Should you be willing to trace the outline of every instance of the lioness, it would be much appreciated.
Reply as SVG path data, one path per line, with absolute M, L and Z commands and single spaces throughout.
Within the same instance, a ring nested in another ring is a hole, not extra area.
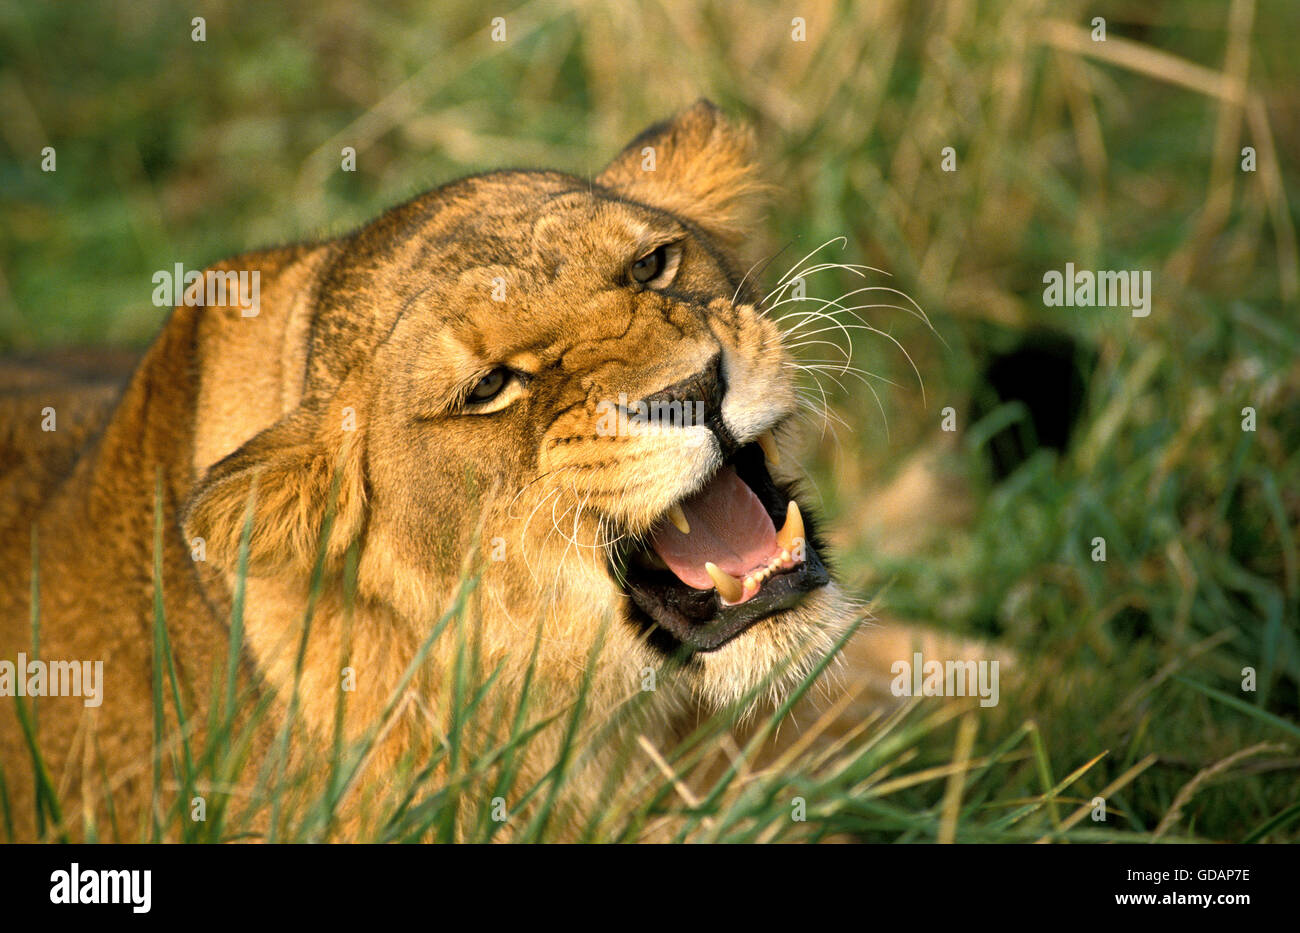
M 169 733 L 177 725 L 169 672 L 157 671 L 154 599 L 160 597 L 182 705 L 195 736 L 207 721 L 213 676 L 223 676 L 233 603 L 242 599 L 243 674 L 284 709 L 293 697 L 305 741 L 329 746 L 343 689 L 342 735 L 355 740 L 380 720 L 412 660 L 453 603 L 497 689 L 516 692 L 528 676 L 539 711 L 563 709 L 585 677 L 586 704 L 599 713 L 638 693 L 645 671 L 671 667 L 638 729 L 654 737 L 757 690 L 777 698 L 834 644 L 856 613 L 829 573 L 810 509 L 797 493 L 788 433 L 798 405 L 790 354 L 737 255 L 759 190 L 750 136 L 703 101 L 639 135 L 593 180 L 550 171 L 500 171 L 457 180 L 398 206 L 346 237 L 236 256 L 207 271 L 256 274 L 257 306 L 237 286 L 217 301 L 202 286 L 176 308 L 119 397 L 97 385 L 56 385 L 35 374 L 12 378 L 0 403 L 0 658 L 103 661 L 102 704 L 66 696 L 41 696 L 37 728 L 50 780 L 73 818 L 83 809 L 103 825 L 110 786 L 118 822 L 131 827 L 149 807 L 156 689 L 161 689 Z M 457 639 L 436 638 L 366 767 L 372 782 L 437 742 L 448 722 Z M 20 836 L 34 836 L 29 751 L 11 698 L 0 715 L 0 752 Z M 540 776 L 563 729 L 541 734 L 523 771 Z M 161 594 L 154 587 L 155 491 L 161 499 Z M 39 645 L 33 645 L 32 563 L 39 567 Z M 241 540 L 250 521 L 245 584 L 241 584 Z

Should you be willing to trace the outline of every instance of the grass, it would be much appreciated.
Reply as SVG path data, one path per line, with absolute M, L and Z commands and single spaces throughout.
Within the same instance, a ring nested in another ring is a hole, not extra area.
M 775 256 L 768 283 L 819 243 L 845 237 L 830 258 L 888 270 L 865 284 L 895 287 L 916 299 L 936 331 L 903 310 L 863 309 L 879 332 L 822 333 L 869 373 L 881 407 L 863 385 L 833 370 L 810 373 L 808 388 L 839 420 L 809 432 L 804 461 L 830 519 L 841 573 L 854 591 L 873 595 L 885 622 L 911 622 L 985 638 L 1014 651 L 1022 663 L 1016 685 L 993 712 L 936 712 L 923 706 L 871 722 L 838 747 L 830 732 L 781 769 L 732 775 L 689 803 L 675 776 L 681 767 L 708 770 L 702 737 L 689 749 L 662 750 L 644 799 L 625 811 L 587 814 L 588 836 L 631 840 L 671 815 L 691 839 L 823 838 L 837 833 L 875 841 L 1195 838 L 1222 841 L 1296 841 L 1300 815 L 1294 803 L 1300 718 L 1300 347 L 1295 205 L 1300 128 L 1289 105 L 1300 93 L 1292 42 L 1300 9 L 1285 2 L 802 4 L 808 42 L 791 42 L 786 7 L 724 4 L 507 5 L 509 43 L 489 42 L 487 13 L 477 4 L 416 4 L 359 12 L 343 2 L 180 10 L 105 3 L 76 13 L 57 5 L 0 9 L 0 349 L 141 344 L 162 322 L 148 300 L 152 272 L 182 260 L 188 268 L 261 244 L 340 232 L 422 188 L 464 173 L 503 165 L 550 165 L 588 174 L 644 125 L 703 94 L 757 125 L 764 158 L 781 180 L 754 258 Z M 511 764 L 547 716 L 568 716 L 579 745 L 591 728 L 579 711 L 530 710 L 526 691 L 512 711 L 473 704 L 487 673 L 466 662 L 464 728 L 481 715 L 513 724 L 502 747 L 472 752 L 448 744 L 440 779 L 415 769 L 375 838 L 452 838 L 468 786 L 488 774 L 503 796 L 540 800 L 548 817 L 528 823 L 523 838 L 546 838 L 566 804 L 562 766 L 536 789 L 511 784 Z M 177 795 L 145 833 L 239 839 L 262 822 L 276 826 L 276 839 L 325 838 L 359 748 L 332 750 L 340 783 L 325 798 L 296 802 L 287 748 L 285 773 L 267 775 L 247 810 L 236 800 L 200 827 L 183 820 Z M 1031 393 L 1005 398 L 989 387 L 990 364 L 1042 332 L 1068 338 L 1077 351 L 1081 412 L 1061 450 L 1040 444 Z M 250 699 L 228 679 L 202 744 L 169 747 L 157 764 L 174 787 L 221 786 L 249 756 L 235 713 Z M 1106 310 L 1044 308 L 1042 273 L 1072 261 L 1079 269 L 1147 269 L 1154 273 L 1152 316 Z M 832 268 L 808 278 L 809 295 L 834 297 L 864 284 Z M 945 493 L 898 503 L 920 463 Z M 10 786 L 33 779 L 33 763 L 0 761 L 0 806 Z M 156 701 L 182 719 L 166 663 L 155 665 Z M 1112 814 L 1106 824 L 1072 820 L 1105 795 Z M 461 838 L 488 838 L 499 827 L 481 810 Z M 836 366 L 839 351 L 805 348 L 805 362 Z M 208 17 L 208 42 L 189 42 L 189 17 Z M 58 173 L 39 172 L 39 149 L 58 149 Z M 357 148 L 358 172 L 338 172 L 339 149 Z M 790 798 L 807 800 L 809 821 L 790 821 Z M 1018 450 L 1010 470 L 995 470 L 996 450 Z M 1090 39 L 1090 19 L 1107 19 L 1105 44 Z M 1257 170 L 1240 171 L 1241 147 L 1252 146 Z M 166 626 L 156 619 L 160 663 L 167 659 Z M 957 171 L 945 173 L 940 151 L 953 146 Z M 1093 561 L 1093 538 L 1106 538 L 1107 560 Z M 1242 691 L 1243 667 L 1256 671 L 1256 691 Z M 1242 408 L 1255 409 L 1257 428 L 1243 431 Z M 956 413 L 956 432 L 941 430 L 942 410 Z M 462 638 L 454 617 L 439 637 Z
M 361 739 L 348 743 L 337 733 L 325 760 L 315 746 L 296 755 L 291 745 L 305 724 L 297 719 L 296 691 L 281 708 L 249 684 L 238 684 L 242 600 L 232 605 L 229 670 L 213 679 L 206 728 L 186 717 L 167 631 L 161 572 L 163 509 L 160 485 L 155 501 L 154 708 L 155 749 L 150 761 L 152 802 L 141 826 L 98 825 L 94 814 L 110 806 L 117 782 L 88 780 L 89 793 L 78 812 L 65 818 L 43 762 L 34 709 L 23 720 L 41 794 L 35 798 L 40 835 L 47 840 L 226 842 L 320 842 L 335 839 L 350 790 L 366 777 L 371 752 L 440 638 L 457 638 L 452 724 L 427 760 L 403 760 L 381 798 L 361 810 L 361 839 L 379 842 L 541 842 L 579 838 L 586 841 L 767 842 L 838 838 L 1006 842 L 1144 838 L 1142 834 L 1074 828 L 1094 806 L 1075 791 L 1101 755 L 1057 781 L 1038 727 L 1027 722 L 982 756 L 972 758 L 969 740 L 958 759 L 942 767 L 916 768 L 919 749 L 958 716 L 967 735 L 975 728 L 972 710 L 954 703 L 922 716 L 918 702 L 863 723 L 859 740 L 817 744 L 821 722 L 778 762 L 760 766 L 755 755 L 819 679 L 857 628 L 849 629 L 774 712 L 765 717 L 742 748 L 723 751 L 736 711 L 720 710 L 675 747 L 661 752 L 637 738 L 655 766 L 633 761 L 638 745 L 628 742 L 600 796 L 570 785 L 576 759 L 605 743 L 649 701 L 642 691 L 603 719 L 590 715 L 586 702 L 602 639 L 597 639 L 576 702 L 562 710 L 537 710 L 531 693 L 532 666 L 517 696 L 490 691 L 499 671 L 482 671 L 464 615 L 475 580 L 465 577 L 457 600 L 434 626 L 397 685 L 384 712 Z M 553 765 L 532 785 L 520 782 L 516 765 L 545 727 L 562 722 L 565 735 Z M 1028 761 L 1041 779 L 1043 792 L 1020 799 L 1005 798 L 997 773 Z M 945 780 L 948 790 L 928 807 L 908 802 L 909 794 Z M 500 742 L 461 743 L 462 733 L 497 735 L 505 713 L 512 723 Z M 261 761 L 247 754 L 258 728 L 275 734 Z M 241 548 L 241 593 L 252 529 L 251 506 Z M 1149 765 L 1150 759 L 1111 784 L 1107 794 L 1123 788 Z M 322 553 L 317 562 L 311 603 L 321 587 Z M 39 613 L 33 612 L 33 641 L 39 644 Z M 311 624 L 311 609 L 303 619 L 303 645 Z M 630 776 L 632 793 L 613 793 Z M 769 690 L 765 682 L 737 706 Z M 1063 821 L 1058 804 L 1074 811 Z M 13 819 L 4 797 L 5 825 Z

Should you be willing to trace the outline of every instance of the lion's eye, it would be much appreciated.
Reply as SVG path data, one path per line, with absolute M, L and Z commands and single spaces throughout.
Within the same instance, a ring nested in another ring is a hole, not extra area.
M 633 281 L 642 284 L 649 283 L 658 277 L 663 271 L 667 264 L 667 243 L 637 260 L 631 265 L 629 273 Z
M 472 388 L 467 397 L 469 402 L 486 402 L 498 396 L 510 381 L 510 371 L 503 367 L 498 367 L 487 374 Z

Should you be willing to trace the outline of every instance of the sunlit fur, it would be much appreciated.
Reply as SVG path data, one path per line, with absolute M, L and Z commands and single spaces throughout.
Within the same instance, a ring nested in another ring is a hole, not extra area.
M 111 774 L 147 755 L 151 739 L 150 640 L 153 482 L 163 468 L 166 617 L 194 715 L 203 715 L 210 664 L 221 661 L 226 619 L 238 583 L 239 544 L 249 503 L 254 503 L 245 610 L 247 653 L 254 676 L 284 703 L 295 690 L 307 732 L 323 743 L 332 732 L 343 667 L 354 670 L 356 689 L 346 695 L 345 731 L 353 739 L 375 724 L 431 626 L 468 590 L 461 626 L 503 692 L 518 691 L 541 625 L 534 689 L 539 715 L 564 710 L 587 672 L 592 677 L 588 707 L 597 719 L 640 691 L 647 667 L 661 674 L 648 731 L 667 735 L 679 721 L 757 693 L 774 701 L 832 645 L 854 612 L 834 583 L 678 670 L 648 646 L 609 570 L 606 548 L 621 536 L 645 532 L 673 504 L 700 487 L 720 464 L 719 446 L 704 426 L 634 437 L 598 436 L 594 423 L 599 402 L 642 397 L 697 373 L 719 352 L 727 385 L 722 418 L 742 443 L 774 427 L 786 451 L 777 478 L 798 479 L 792 439 L 798 366 L 736 257 L 759 193 L 749 136 L 702 102 L 640 136 L 594 180 L 547 172 L 504 172 L 464 178 L 395 208 L 353 234 L 327 242 L 235 257 L 218 268 L 261 272 L 261 312 L 250 319 L 233 307 L 177 308 L 94 447 L 51 505 L 33 491 L 27 519 L 5 525 L 4 555 L 10 566 L 25 566 L 29 516 L 39 510 L 43 541 L 85 537 L 89 547 L 55 546 L 44 554 L 43 656 L 107 658 L 111 681 L 98 728 L 99 749 Z M 447 723 L 456 637 L 440 638 L 403 701 L 367 774 L 381 784 L 396 761 L 431 749 Z M 470 414 L 457 407 L 476 379 L 500 364 L 527 374 L 511 402 L 492 414 Z M 683 258 L 672 282 L 661 290 L 629 287 L 625 269 L 649 249 L 668 239 L 680 243 Z M 53 699 L 41 707 L 56 770 L 69 764 L 84 709 Z M 25 638 L 26 574 L 4 583 L 3 655 Z M 317 554 L 324 554 L 323 580 L 298 681 L 296 660 Z M 524 774 L 539 777 L 558 743 L 558 726 L 535 742 Z M 61 595 L 87 575 L 98 589 L 85 599 Z M 21 749 L 6 718 L 3 748 L 7 762 Z M 348 609 L 349 554 L 355 558 L 355 595 Z M 202 538 L 207 560 L 190 560 L 191 543 Z M 642 169 L 646 147 L 655 149 L 655 171 Z M 592 672 L 593 644 L 604 642 Z M 128 783 L 143 800 L 144 781 Z

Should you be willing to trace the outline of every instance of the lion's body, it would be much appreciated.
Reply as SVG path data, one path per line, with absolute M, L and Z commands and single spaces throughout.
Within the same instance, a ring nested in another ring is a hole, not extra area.
M 614 711 L 664 659 L 627 617 L 629 601 L 604 556 L 609 536 L 648 534 L 669 508 L 720 469 L 719 441 L 706 428 L 683 428 L 666 438 L 604 438 L 590 429 L 598 399 L 646 396 L 716 367 L 719 429 L 737 445 L 787 427 L 796 405 L 788 354 L 729 249 L 745 232 L 738 205 L 754 186 L 746 140 L 703 104 L 639 138 L 593 183 L 554 173 L 497 173 L 456 182 L 392 210 L 352 235 L 324 243 L 239 256 L 214 268 L 260 273 L 260 309 L 250 317 L 237 301 L 178 306 L 123 390 L 101 381 L 61 388 L 24 369 L 0 384 L 0 659 L 31 651 L 32 528 L 39 560 L 39 658 L 103 661 L 103 703 L 89 709 L 78 696 L 39 699 L 39 744 L 60 800 L 79 801 L 82 782 L 97 789 L 78 805 L 105 826 L 104 788 L 110 786 L 123 837 L 136 838 L 151 795 L 155 691 L 161 688 L 167 713 L 164 765 L 178 749 L 169 672 L 155 664 L 155 491 L 161 495 L 162 606 L 187 719 L 206 723 L 215 675 L 223 678 L 247 509 L 255 501 L 248 553 L 241 685 L 296 705 L 307 745 L 328 746 L 347 671 L 343 736 L 354 741 L 376 724 L 430 629 L 477 578 L 458 618 L 505 695 L 523 683 L 537 643 L 533 693 L 540 712 L 560 714 L 587 677 L 589 707 Z M 855 614 L 832 582 L 685 665 L 680 681 L 663 681 L 649 718 L 637 726 L 656 743 L 708 710 L 742 698 L 793 659 L 766 691 L 774 698 L 836 640 Z M 443 638 L 413 681 L 369 764 L 379 783 L 402 759 L 422 760 L 449 720 L 454 638 Z M 0 757 L 20 835 L 34 835 L 30 755 L 10 699 L 0 709 Z M 676 236 L 677 276 L 661 291 L 620 285 L 626 262 Z M 489 414 L 465 413 L 465 386 L 493 364 L 524 374 Z M 523 767 L 527 779 L 541 776 L 562 734 L 559 725 L 541 734 Z M 639 166 L 647 142 L 659 148 L 657 175 Z M 772 472 L 781 485 L 797 477 L 796 464 Z M 56 431 L 41 430 L 46 408 L 57 412 Z M 309 599 L 317 560 L 322 578 L 317 600 Z M 310 605 L 310 638 L 298 650 Z M 64 813 L 74 835 L 84 821 Z
M 186 623 L 173 628 L 176 655 L 187 668 L 200 669 L 224 642 L 224 631 L 191 583 L 192 563 L 173 522 L 193 480 L 187 465 L 174 454 L 188 443 L 193 424 L 192 381 L 182 328 L 169 328 L 127 385 L 115 379 L 57 382 L 28 367 L 9 367 L 0 408 L 4 468 L 0 476 L 0 565 L 4 568 L 0 599 L 0 655 L 12 662 L 19 652 L 43 659 L 102 661 L 106 672 L 102 705 L 88 708 L 82 697 L 52 696 L 25 699 L 36 716 L 40 748 L 55 788 L 75 802 L 84 776 L 106 772 L 121 783 L 118 800 L 139 802 L 149 780 L 148 751 L 152 744 L 152 583 L 155 476 L 161 474 L 164 509 L 173 517 L 162 550 L 169 613 Z M 8 698 L 0 707 L 0 751 L 19 839 L 34 835 L 33 770 L 29 750 L 18 724 L 16 701 Z M 39 627 L 33 630 L 31 604 L 33 549 L 39 565 Z M 54 409 L 54 430 L 42 430 L 46 409 Z M 70 822 L 79 827 L 80 812 Z

